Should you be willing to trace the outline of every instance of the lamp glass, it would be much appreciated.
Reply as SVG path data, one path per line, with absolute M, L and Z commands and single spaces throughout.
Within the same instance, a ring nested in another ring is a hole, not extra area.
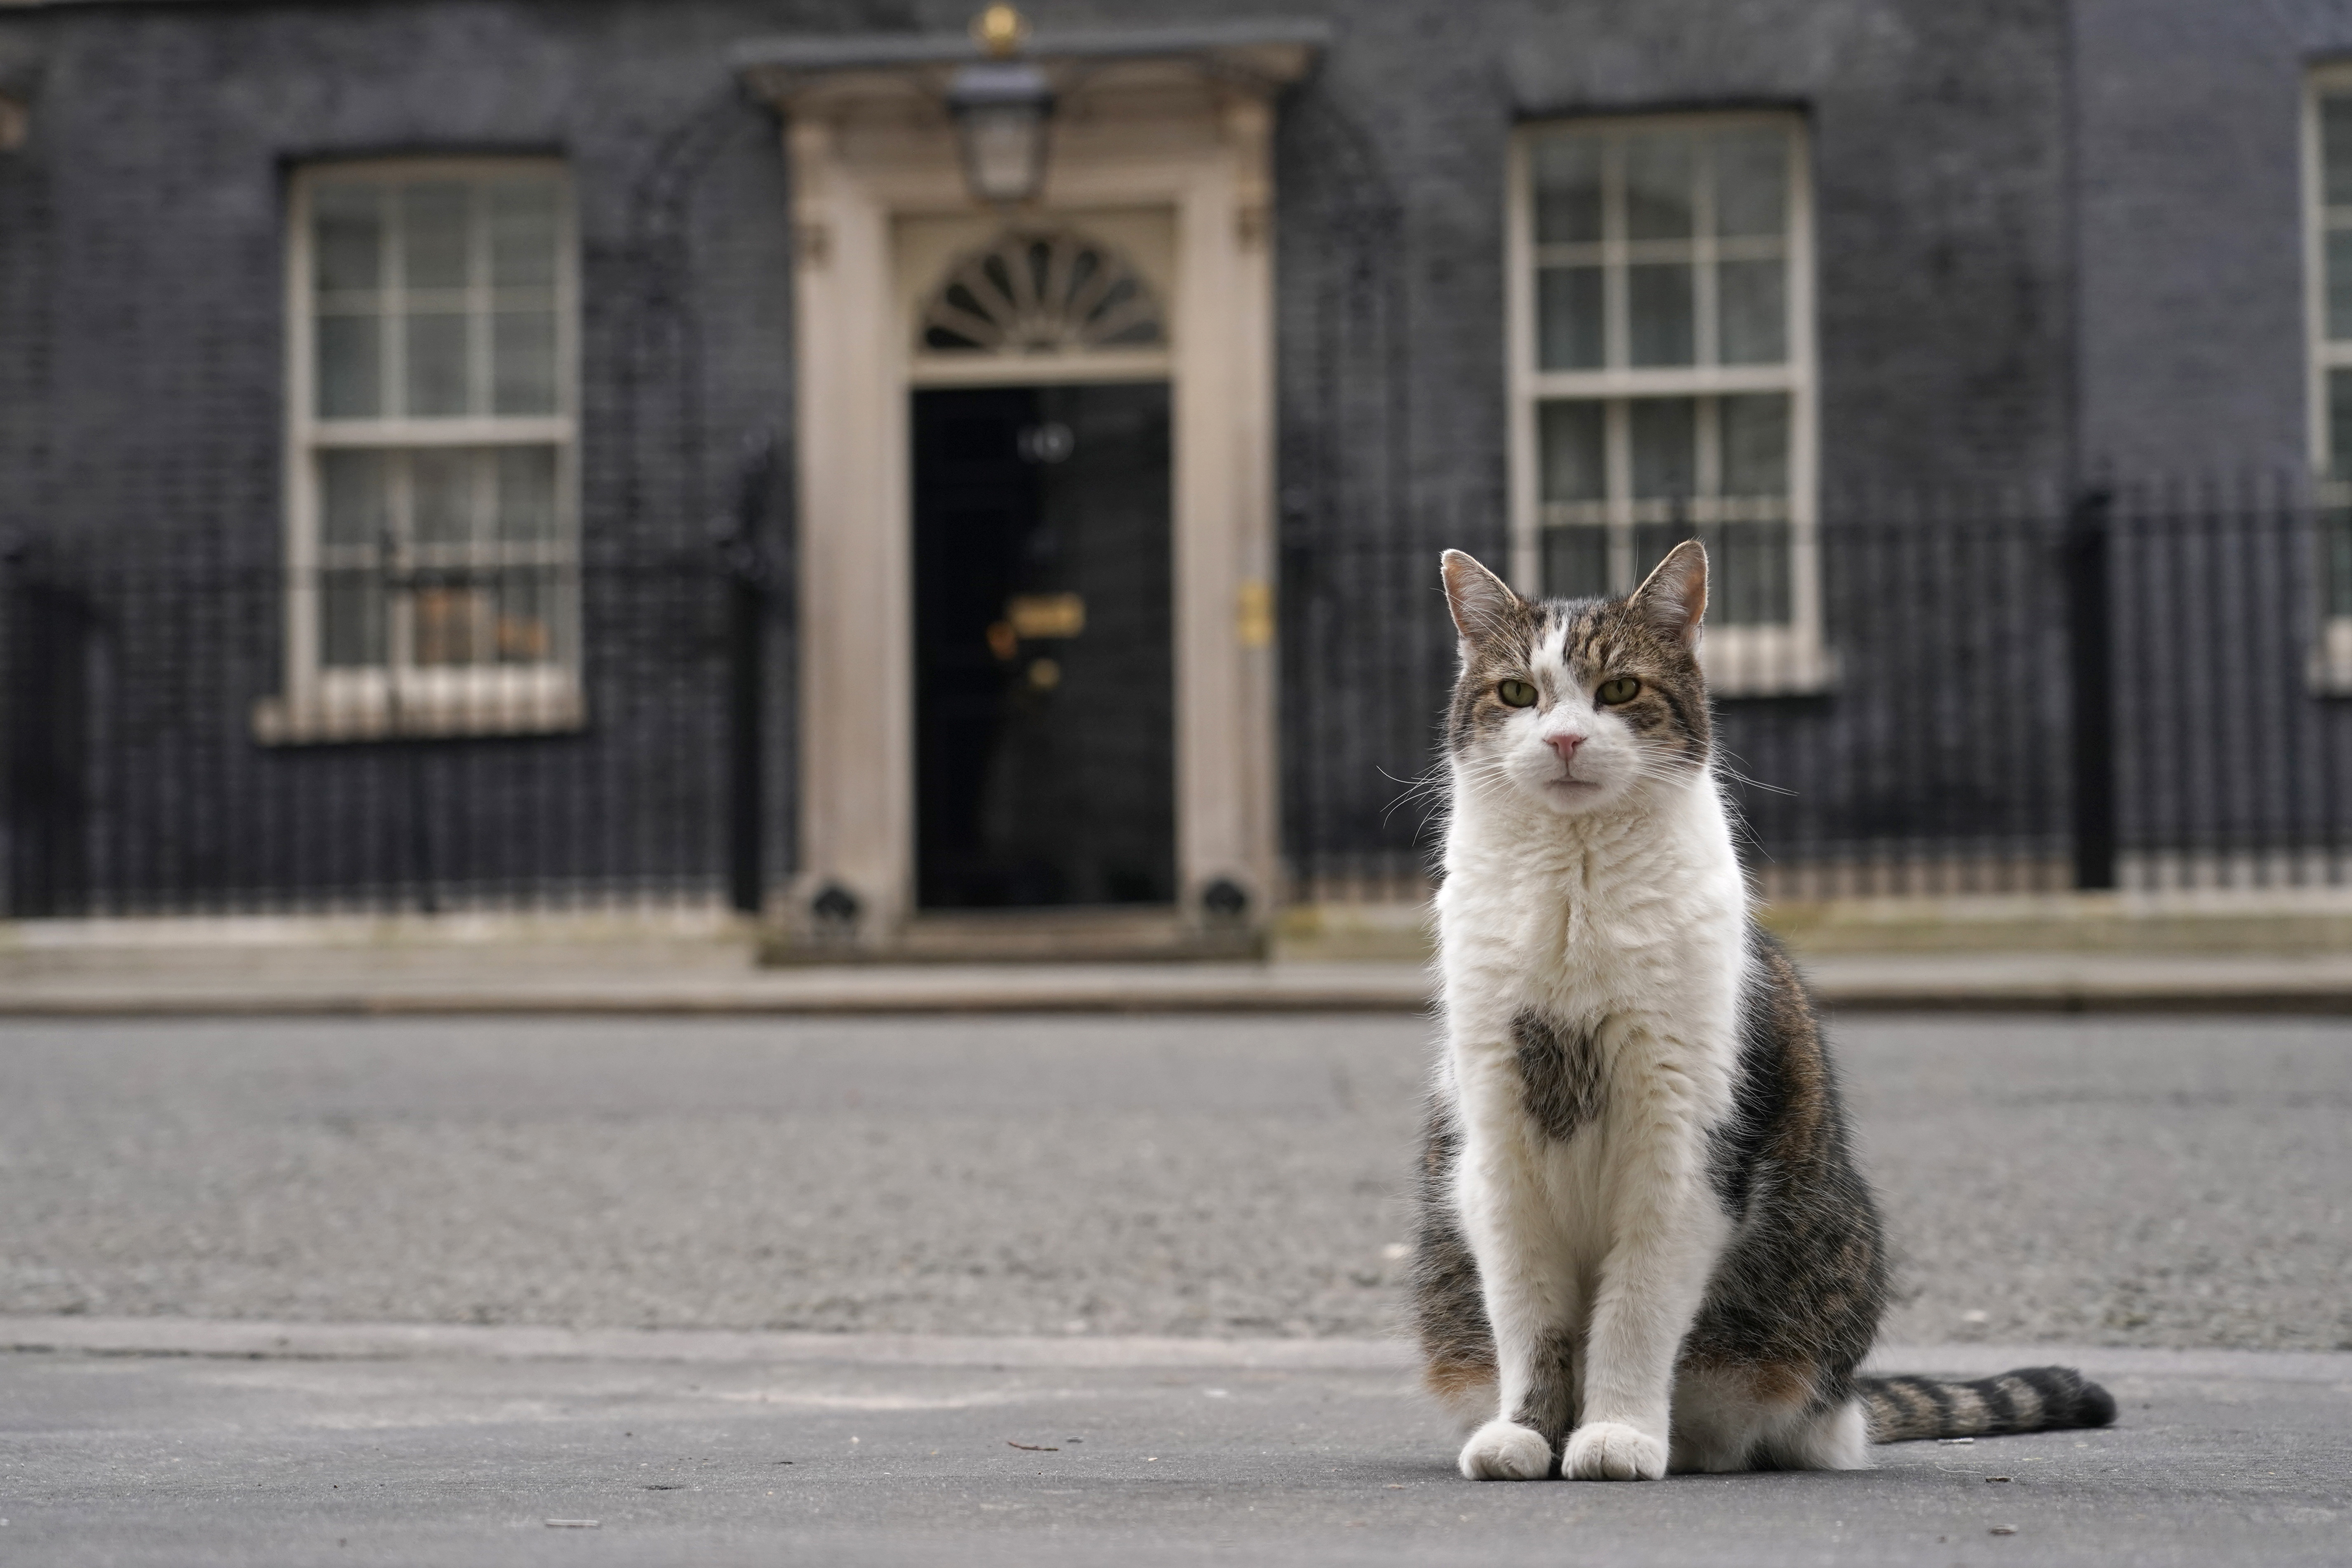
M 1008 103 L 967 107 L 960 117 L 968 182 L 975 197 L 994 204 L 1018 204 L 1034 198 L 1042 185 L 1045 162 L 1045 116 L 1038 105 Z
M 1032 63 L 992 61 L 965 67 L 957 72 L 948 98 L 961 145 L 968 185 L 976 199 L 997 205 L 1019 204 L 1034 198 L 1044 185 L 1048 122 L 1055 104 L 1045 74 Z

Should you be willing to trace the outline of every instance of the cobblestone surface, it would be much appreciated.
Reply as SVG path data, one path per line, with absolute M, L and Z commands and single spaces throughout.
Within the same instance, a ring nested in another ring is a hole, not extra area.
M 1424 1026 L 1404 1019 L 1061 1018 L 828 1021 L 609 1020 L 5 1024 L 0 1037 L 0 1310 L 280 1318 L 1018 1332 L 1295 1334 L 1376 1332 L 1394 1321 L 1404 1187 L 1426 1050 Z M 2352 1346 L 2352 1025 L 2266 1020 L 2093 1023 L 1851 1019 L 1838 1026 L 1858 1129 L 1904 1258 L 1905 1297 L 1887 1338 L 2313 1348 Z

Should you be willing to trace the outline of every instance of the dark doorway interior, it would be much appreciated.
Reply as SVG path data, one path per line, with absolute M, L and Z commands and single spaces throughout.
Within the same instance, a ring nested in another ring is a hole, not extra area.
M 919 903 L 929 910 L 1174 902 L 1169 388 L 1157 383 L 919 391 L 913 395 Z

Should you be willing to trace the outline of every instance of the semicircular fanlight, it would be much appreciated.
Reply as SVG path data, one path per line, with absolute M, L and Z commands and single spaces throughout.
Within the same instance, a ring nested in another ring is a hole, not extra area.
M 1158 349 L 1167 342 L 1162 310 L 1150 286 L 1114 248 L 1074 232 L 1007 229 L 982 248 L 960 258 L 925 305 L 919 344 L 929 353 L 1009 354 Z

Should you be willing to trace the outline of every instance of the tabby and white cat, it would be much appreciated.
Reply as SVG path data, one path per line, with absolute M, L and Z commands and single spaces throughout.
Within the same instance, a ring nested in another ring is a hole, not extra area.
M 1413 1307 L 1429 1386 L 1471 1429 L 1458 1463 L 1470 1479 L 1658 1479 L 1670 1470 L 1864 1468 L 1868 1442 L 2105 1425 L 2114 1401 L 2071 1369 L 2034 1367 L 1973 1383 L 1856 1377 L 1886 1302 L 1886 1270 L 1877 1209 L 1850 1155 L 1835 1076 L 1809 1001 L 1787 957 L 1754 922 L 1710 754 L 1710 717 L 1696 649 L 1706 597 L 1706 556 L 1689 541 L 1623 600 L 1531 603 L 1460 551 L 1442 563 L 1462 661 L 1446 727 L 1452 788 L 1439 919 L 1447 1042 L 1436 1076 L 1422 1174 Z

